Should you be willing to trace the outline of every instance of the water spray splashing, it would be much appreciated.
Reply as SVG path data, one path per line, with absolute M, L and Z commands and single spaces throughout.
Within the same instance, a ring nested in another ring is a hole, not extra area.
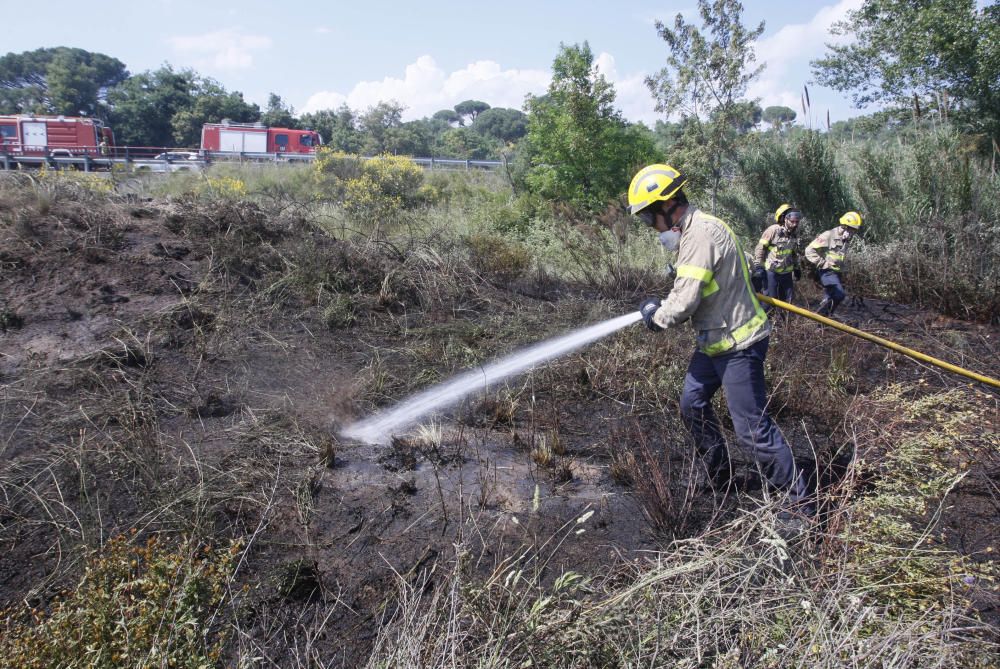
M 565 354 L 608 335 L 641 319 L 640 312 L 633 312 L 583 329 L 566 335 L 545 341 L 514 353 L 483 368 L 464 373 L 450 381 L 439 384 L 415 395 L 394 408 L 347 426 L 341 433 L 344 437 L 369 443 L 386 443 L 393 433 L 413 424 L 429 413 L 449 407 L 475 391 L 489 386 L 551 359 Z

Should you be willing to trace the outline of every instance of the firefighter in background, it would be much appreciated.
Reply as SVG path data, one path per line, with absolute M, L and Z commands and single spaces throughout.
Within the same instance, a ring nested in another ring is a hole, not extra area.
M 766 280 L 765 294 L 770 297 L 791 303 L 794 292 L 794 282 L 801 278 L 798 253 L 798 227 L 802 217 L 801 211 L 788 204 L 782 204 L 774 213 L 775 223 L 767 228 L 762 235 L 755 250 L 755 272 L 760 280 Z
M 682 418 L 694 439 L 714 485 L 727 486 L 733 474 L 724 436 L 710 401 L 722 386 L 739 442 L 752 453 L 764 477 L 777 489 L 788 491 L 792 503 L 805 514 L 811 514 L 814 508 L 807 502 L 806 480 L 794 461 L 791 449 L 766 411 L 767 398 L 764 369 L 771 325 L 751 286 L 749 268 L 733 231 L 721 220 L 690 206 L 683 189 L 687 179 L 677 170 L 661 163 L 645 167 L 634 176 L 628 191 L 629 211 L 659 232 L 660 242 L 669 250 L 677 250 L 676 279 L 667 299 L 648 298 L 639 307 L 646 326 L 655 333 L 690 320 L 697 334 L 697 347 L 687 368 L 680 402 Z
M 842 282 L 842 275 L 844 271 L 846 254 L 850 240 L 859 233 L 862 225 L 862 219 L 859 213 L 851 211 L 844 214 L 839 220 L 839 225 L 818 235 L 806 248 L 805 253 L 806 260 L 815 266 L 820 283 L 826 293 L 817 311 L 820 315 L 832 316 L 837 307 L 846 297 Z

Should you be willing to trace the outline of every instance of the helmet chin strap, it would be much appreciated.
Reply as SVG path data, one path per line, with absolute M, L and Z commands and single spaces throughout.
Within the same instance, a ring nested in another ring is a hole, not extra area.
M 664 215 L 667 221 L 667 227 L 674 227 L 674 224 L 672 220 L 672 216 L 674 212 L 681 204 L 675 200 L 674 200 L 672 205 L 663 212 Z

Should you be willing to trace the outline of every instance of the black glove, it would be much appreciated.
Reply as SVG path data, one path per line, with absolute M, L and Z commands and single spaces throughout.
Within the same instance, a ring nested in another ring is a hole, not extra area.
M 762 292 L 766 285 L 767 275 L 765 270 L 761 267 L 756 267 L 751 274 L 751 284 L 755 292 Z
M 797 267 L 796 266 L 793 270 L 792 275 L 793 273 L 793 279 L 798 282 L 801 278 L 801 268 Z
M 648 298 L 639 305 L 639 310 L 648 329 L 654 332 L 659 332 L 664 329 L 653 321 L 653 314 L 658 310 L 661 305 L 661 300 L 658 298 Z

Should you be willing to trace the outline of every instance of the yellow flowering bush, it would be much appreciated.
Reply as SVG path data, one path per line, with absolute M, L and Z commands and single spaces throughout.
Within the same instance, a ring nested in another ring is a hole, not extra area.
M 210 195 L 216 198 L 229 199 L 242 199 L 246 197 L 248 192 L 246 184 L 242 179 L 227 176 L 213 177 L 209 176 L 199 183 L 198 192 L 199 195 Z
M 79 187 L 93 194 L 106 195 L 113 193 L 115 189 L 114 181 L 104 174 L 50 169 L 43 163 L 40 168 L 38 174 L 39 183 L 53 186 L 57 188 L 62 186 Z
M 372 221 L 377 225 L 394 221 L 399 211 L 433 200 L 437 197 L 437 189 L 426 187 L 423 169 L 406 156 L 381 155 L 368 159 L 340 152 L 321 149 L 314 164 L 315 174 L 331 198 L 342 203 L 346 212 L 354 219 Z

